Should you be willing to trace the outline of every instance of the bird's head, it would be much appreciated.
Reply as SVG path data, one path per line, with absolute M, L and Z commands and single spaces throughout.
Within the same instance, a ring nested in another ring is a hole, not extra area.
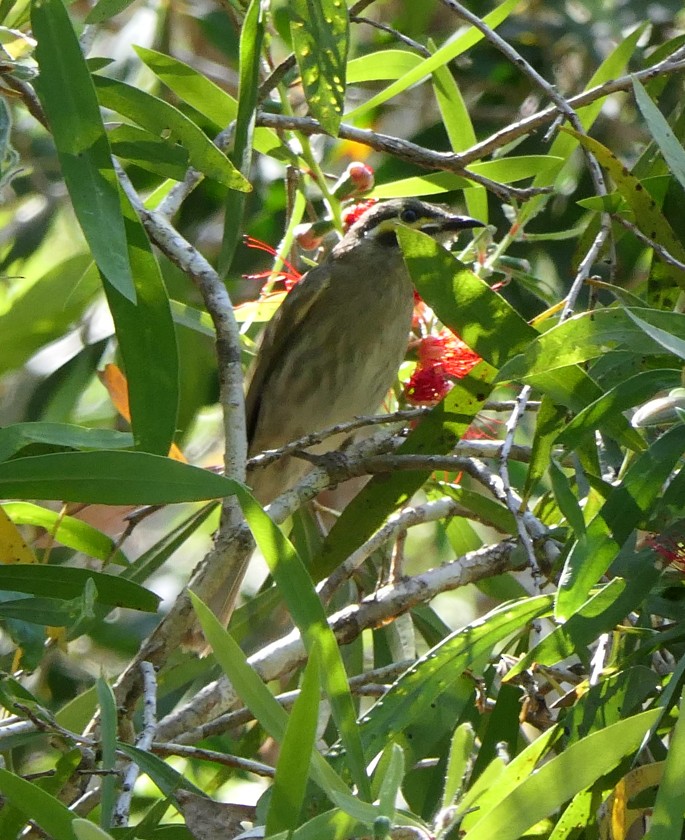
M 392 247 L 397 245 L 396 231 L 399 225 L 416 229 L 428 234 L 444 245 L 455 239 L 461 230 L 485 226 L 484 223 L 467 216 L 458 215 L 441 206 L 421 201 L 415 198 L 389 200 L 372 206 L 352 225 L 342 241 L 352 245 L 370 239 L 376 244 Z

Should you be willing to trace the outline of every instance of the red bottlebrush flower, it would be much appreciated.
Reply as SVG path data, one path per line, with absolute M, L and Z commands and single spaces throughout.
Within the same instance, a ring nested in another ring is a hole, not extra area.
M 277 281 L 283 281 L 287 291 L 297 284 L 302 277 L 302 273 L 297 270 L 290 262 L 284 259 L 283 262 L 286 270 L 278 273 L 274 279 Z M 272 246 L 246 234 L 242 240 L 247 247 L 263 251 L 274 257 L 278 256 L 277 252 Z M 245 279 L 256 280 L 266 280 L 272 276 L 272 272 L 266 271 L 253 274 L 243 275 Z
M 459 379 L 467 375 L 474 366 L 480 361 L 480 357 L 461 340 L 447 329 L 442 329 L 438 335 L 427 335 L 418 342 L 418 365 L 404 390 L 405 399 L 412 404 L 421 405 L 432 405 L 437 403 L 447 394 L 451 387 L 449 378 Z
M 372 206 L 377 203 L 378 199 L 367 199 L 367 200 L 359 202 L 344 209 L 342 213 L 342 221 L 344 230 L 346 231 L 362 216 L 364 212 Z
M 457 336 L 447 329 L 442 329 L 438 335 L 429 335 L 420 340 L 418 349 L 419 367 L 433 366 L 441 368 L 445 375 L 459 379 L 467 375 L 470 371 L 480 360 L 478 354 L 473 351 Z
M 446 396 L 452 386 L 443 373 L 435 367 L 417 367 L 404 388 L 404 395 L 409 404 L 431 406 L 436 404 Z
M 665 533 L 651 535 L 645 539 L 645 544 L 654 550 L 663 560 L 665 564 L 673 568 L 682 574 L 685 574 L 685 540 L 682 535 Z

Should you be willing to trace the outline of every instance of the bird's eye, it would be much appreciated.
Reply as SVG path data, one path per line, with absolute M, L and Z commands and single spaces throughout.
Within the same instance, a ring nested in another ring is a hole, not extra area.
M 418 217 L 417 211 L 411 208 L 406 208 L 401 212 L 400 216 L 400 220 L 405 223 L 411 224 L 417 221 Z

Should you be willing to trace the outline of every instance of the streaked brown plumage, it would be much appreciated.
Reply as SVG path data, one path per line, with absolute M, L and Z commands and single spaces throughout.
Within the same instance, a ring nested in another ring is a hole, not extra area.
M 290 292 L 265 331 L 255 363 L 248 378 L 246 413 L 250 455 L 279 447 L 306 434 L 363 415 L 375 413 L 393 383 L 407 347 L 413 307 L 413 288 L 394 232 L 399 224 L 423 230 L 442 242 L 455 238 L 460 230 L 482 226 L 482 222 L 453 214 L 441 207 L 410 198 L 393 200 L 374 205 L 360 217 L 318 267 L 311 269 Z M 251 471 L 247 480 L 259 500 L 265 505 L 291 486 L 309 469 L 304 460 L 286 457 L 268 467 Z M 227 581 L 220 604 L 211 605 L 225 621 L 230 617 L 243 575 Z M 319 448 L 321 452 L 335 448 L 336 442 L 328 441 Z

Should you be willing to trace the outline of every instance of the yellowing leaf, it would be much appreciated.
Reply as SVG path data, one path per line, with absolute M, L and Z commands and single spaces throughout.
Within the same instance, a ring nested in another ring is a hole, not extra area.
M 36 563 L 37 561 L 33 552 L 26 543 L 17 527 L 7 514 L 4 509 L 0 507 L 0 563 L 5 564 L 21 563 L 28 564 Z

